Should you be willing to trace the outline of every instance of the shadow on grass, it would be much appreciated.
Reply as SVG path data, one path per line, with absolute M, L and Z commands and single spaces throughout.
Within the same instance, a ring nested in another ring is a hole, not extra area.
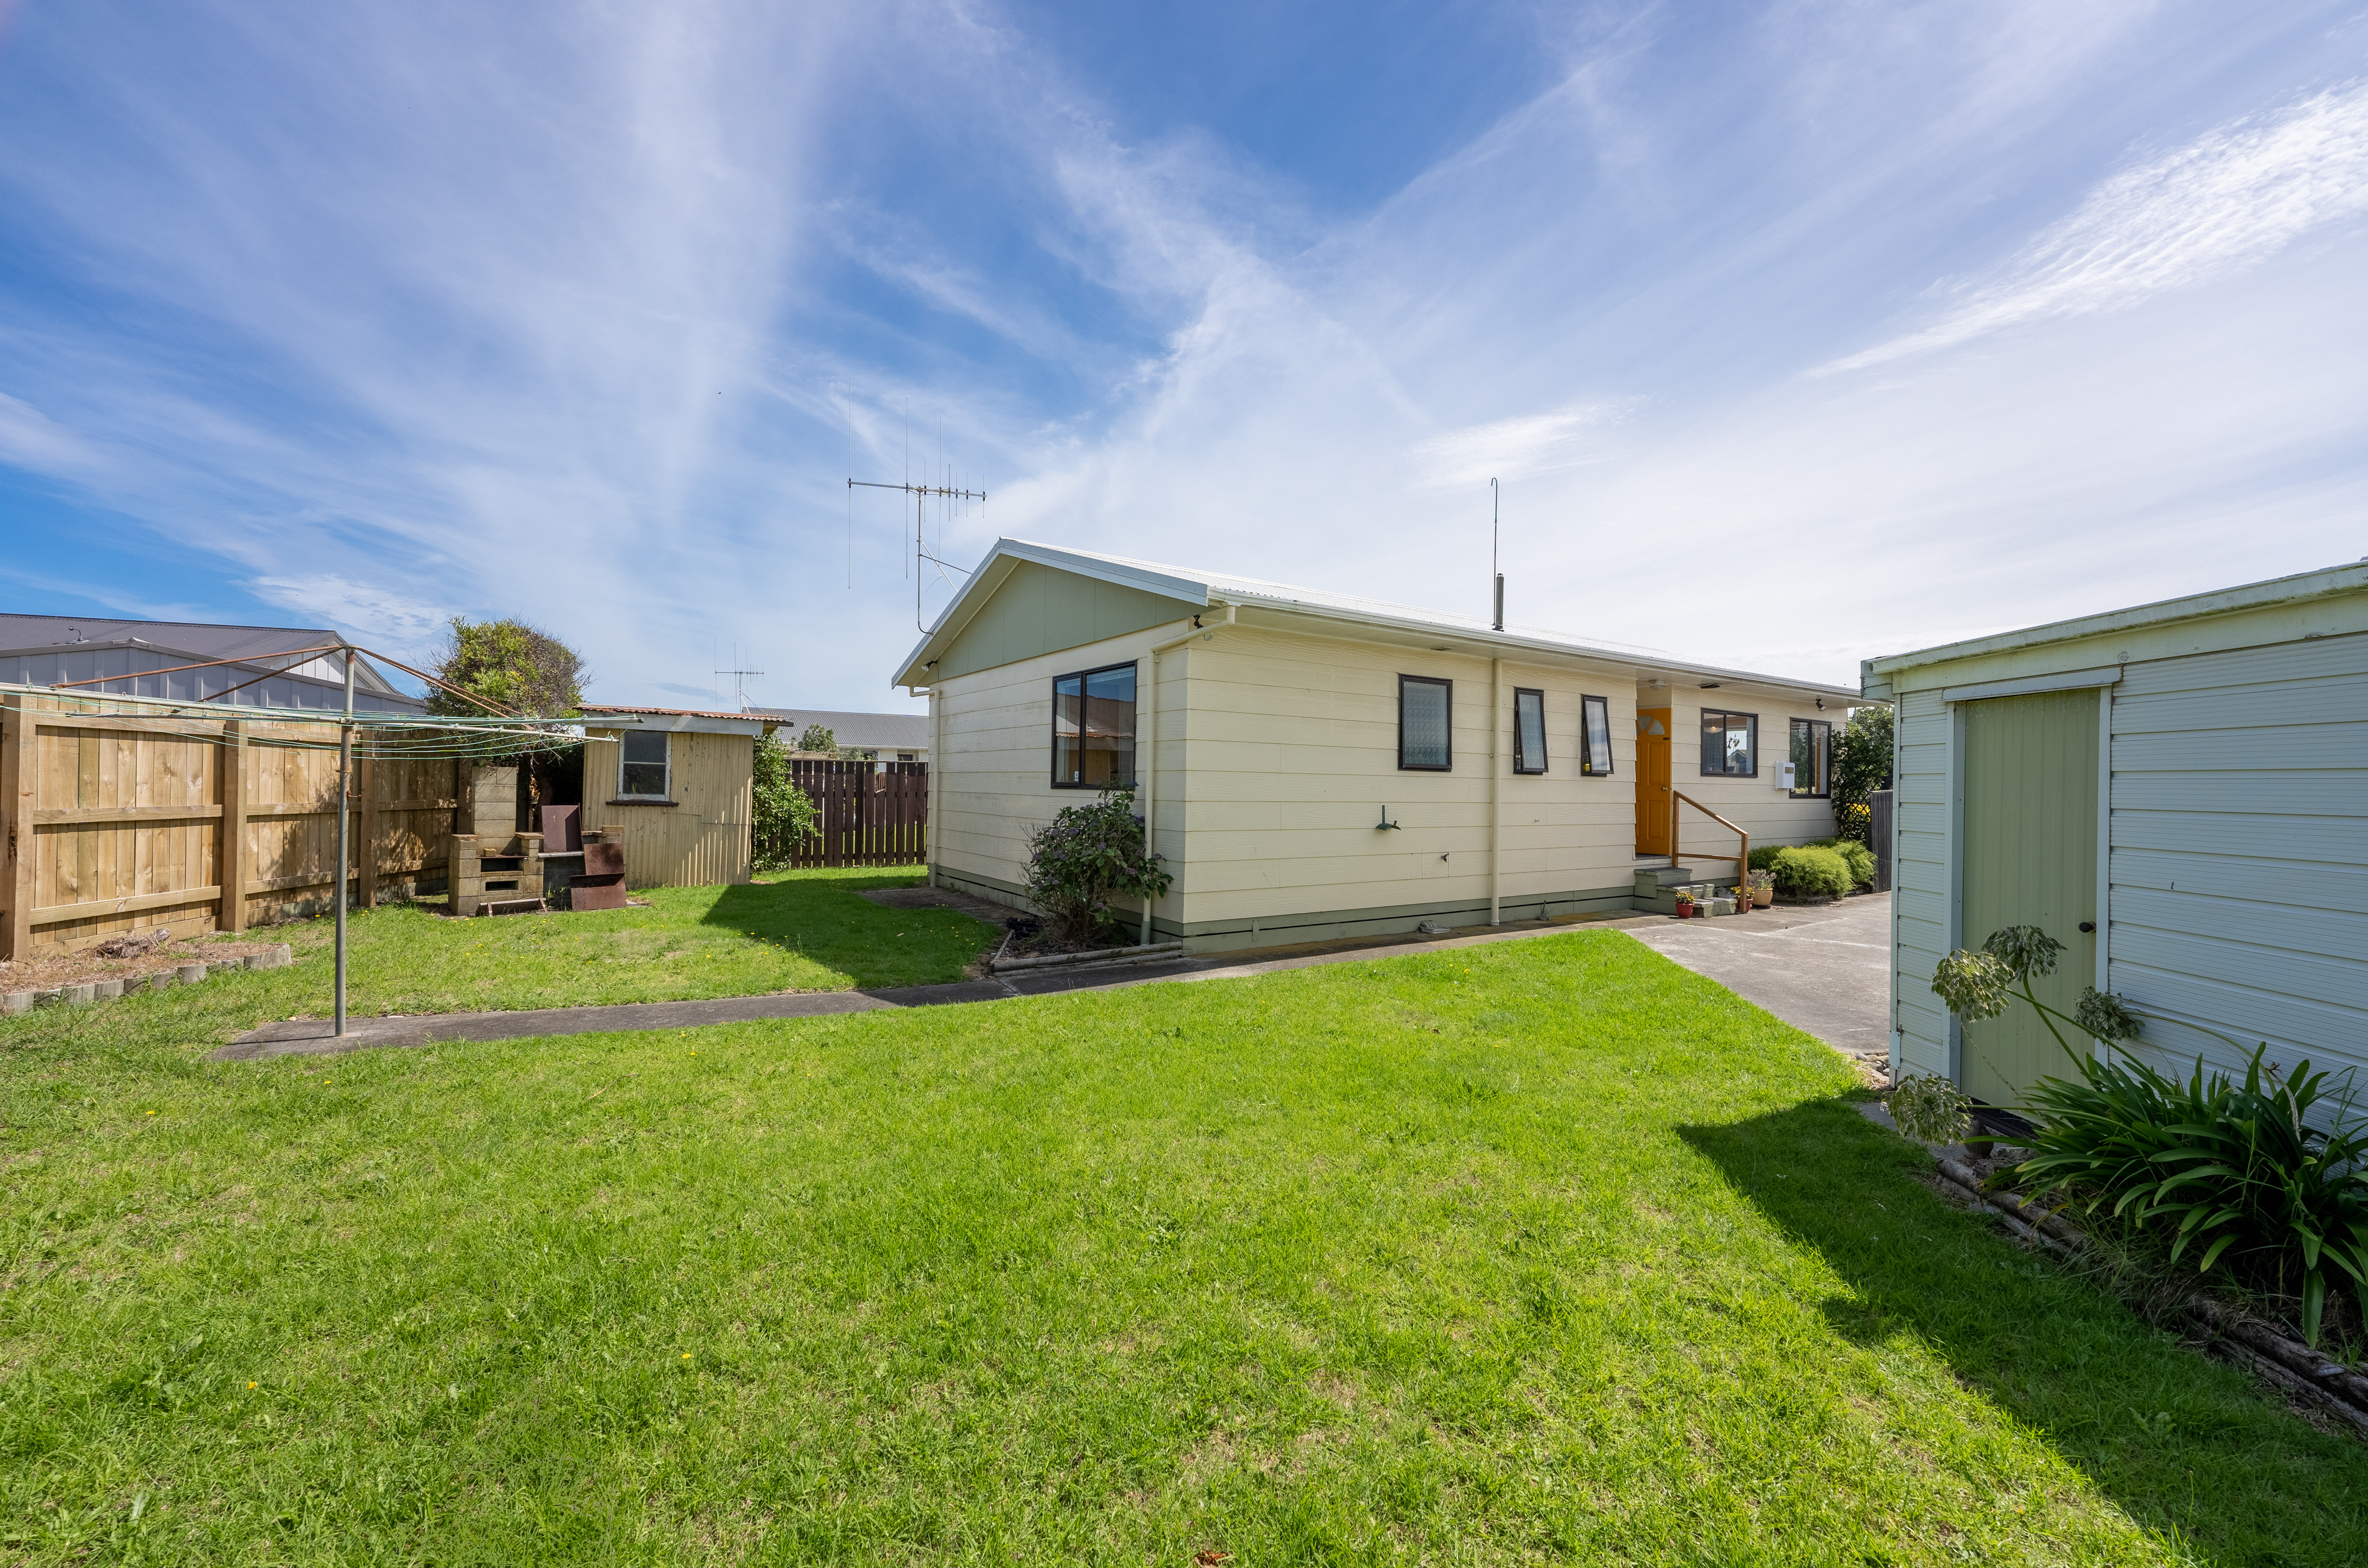
M 912 886 L 916 878 L 911 871 L 875 869 L 794 873 L 774 881 L 725 886 L 700 919 L 701 924 L 726 927 L 748 936 L 767 937 L 816 929 L 816 923 L 833 917 L 850 922 L 888 916 L 891 912 L 860 898 L 860 892 Z
M 1836 1335 L 1858 1346 L 1920 1346 L 1944 1358 L 1957 1382 L 2032 1431 L 2133 1518 L 2226 1564 L 2368 1562 L 2368 1443 L 2315 1428 L 2252 1379 L 2151 1327 L 2074 1267 L 2020 1248 L 1980 1217 L 1952 1208 L 1915 1178 L 1926 1156 L 1837 1100 L 1827 1099 L 1730 1125 L 1679 1128 L 1679 1134 L 1792 1241 L 1815 1249 L 1850 1289 L 1821 1304 Z

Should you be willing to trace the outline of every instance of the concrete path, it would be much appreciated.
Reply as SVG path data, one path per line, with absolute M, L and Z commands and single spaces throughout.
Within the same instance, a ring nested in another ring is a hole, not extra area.
M 791 993 L 701 1000 L 497 1012 L 362 1017 L 349 1016 L 346 1036 L 335 1037 L 329 1020 L 303 1019 L 264 1025 L 211 1053 L 210 1060 L 229 1061 L 335 1054 L 364 1049 L 422 1046 L 442 1040 L 487 1040 L 589 1033 L 688 1028 L 778 1018 L 794 1018 L 904 1007 L 961 1004 L 1177 981 L 1242 977 L 1329 963 L 1445 950 L 1484 942 L 1511 940 L 1574 929 L 1625 928 L 1678 924 L 1657 915 L 1606 920 L 1512 923 L 1501 927 L 1468 927 L 1442 938 L 1368 938 L 1261 949 L 1251 953 L 1072 969 L 933 985 L 829 993 Z
M 1870 894 L 1823 906 L 1778 906 L 1731 917 L 1660 923 L 1631 933 L 1668 958 L 1718 983 L 1850 1055 L 1882 1062 L 1888 1054 L 1888 975 L 1891 894 Z

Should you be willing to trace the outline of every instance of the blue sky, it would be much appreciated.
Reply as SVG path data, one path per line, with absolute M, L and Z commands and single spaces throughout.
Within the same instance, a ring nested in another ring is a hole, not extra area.
M 1001 532 L 1474 614 L 1486 608 L 1488 477 L 1503 479 L 1509 619 L 1741 665 L 1848 681 L 1861 656 L 2368 556 L 2368 8 L 2355 5 L 2079 4 L 1194 6 L 310 4 L 0 4 L 0 608 L 335 625 L 408 656 L 450 616 L 524 615 L 584 649 L 603 699 L 711 702 L 735 645 L 757 702 L 900 708 L 886 677 L 916 634 L 908 511 L 844 479 L 953 474 L 989 500 L 926 518 L 932 552 L 966 562 Z M 928 617 L 955 580 L 931 567 L 919 585 Z

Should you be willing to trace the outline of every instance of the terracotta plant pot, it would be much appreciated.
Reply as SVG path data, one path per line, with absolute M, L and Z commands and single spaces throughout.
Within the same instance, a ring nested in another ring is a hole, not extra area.
M 1776 899 L 1771 886 L 1768 888 L 1758 888 L 1753 891 L 1753 906 L 1759 908 L 1772 907 Z

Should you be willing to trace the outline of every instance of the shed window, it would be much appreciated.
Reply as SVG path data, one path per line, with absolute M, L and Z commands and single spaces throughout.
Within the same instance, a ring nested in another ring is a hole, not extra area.
M 1130 663 L 1057 677 L 1054 686 L 1052 783 L 1056 788 L 1131 787 L 1134 782 L 1136 665 Z
M 1515 739 L 1513 771 L 1519 774 L 1542 774 L 1547 771 L 1544 707 L 1544 694 L 1542 689 L 1516 687 L 1514 691 Z
M 669 778 L 669 734 L 663 732 L 627 731 L 621 738 L 619 793 L 624 798 L 668 799 Z
M 1611 776 L 1614 770 L 1608 713 L 1608 699 L 1602 697 L 1582 695 L 1581 773 L 1589 776 Z
M 1399 679 L 1399 768 L 1444 771 L 1452 770 L 1452 682 L 1441 678 L 1400 675 Z
M 1704 709 L 1702 712 L 1702 746 L 1701 773 L 1705 776 L 1757 777 L 1757 715 Z

